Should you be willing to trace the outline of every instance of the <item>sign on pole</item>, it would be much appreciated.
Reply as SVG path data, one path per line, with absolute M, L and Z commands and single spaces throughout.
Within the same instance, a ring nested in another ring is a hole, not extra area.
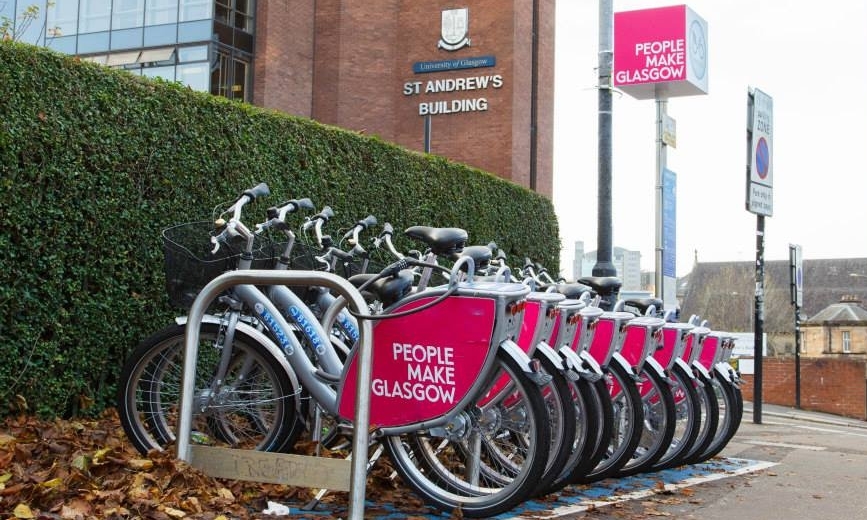
M 773 210 L 773 101 L 771 97 L 757 88 L 748 93 L 748 124 L 747 129 L 749 137 L 746 209 L 756 215 L 772 216 Z
M 790 244 L 790 261 L 791 283 L 791 303 L 800 309 L 803 305 L 803 266 L 801 245 Z
M 708 90 L 708 55 L 707 22 L 685 5 L 663 7 L 614 13 L 614 54 L 613 58 L 614 86 L 637 99 L 657 99 L 706 94 Z

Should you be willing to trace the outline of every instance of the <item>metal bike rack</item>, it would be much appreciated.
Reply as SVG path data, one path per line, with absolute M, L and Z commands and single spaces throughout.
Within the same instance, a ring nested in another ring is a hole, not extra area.
M 193 401 L 200 329 L 196 324 L 200 323 L 210 302 L 231 286 L 247 284 L 260 285 L 316 286 L 329 288 L 345 298 L 351 308 L 357 313 L 365 312 L 366 305 L 359 291 L 346 280 L 331 273 L 311 271 L 285 271 L 239 270 L 222 274 L 206 285 L 196 298 L 190 310 L 186 329 L 180 412 L 177 437 L 177 457 L 189 463 L 193 461 L 190 439 L 192 429 Z M 372 374 L 372 323 L 368 320 L 359 320 L 359 344 L 355 410 L 349 491 L 349 518 L 361 520 L 364 515 L 364 507 L 369 439 L 370 386 Z M 276 455 L 263 452 L 261 456 Z M 333 461 L 333 459 L 319 459 L 323 461 Z

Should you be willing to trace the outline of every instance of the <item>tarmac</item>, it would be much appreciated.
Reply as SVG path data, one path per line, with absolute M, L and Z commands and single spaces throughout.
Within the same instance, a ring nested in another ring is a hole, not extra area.
M 641 520 L 662 517 L 692 520 L 824 520 L 830 518 L 867 519 L 867 421 L 767 404 L 761 406 L 761 423 L 754 422 L 754 404 L 747 401 L 740 429 L 720 455 L 707 462 L 623 479 L 609 479 L 587 486 L 571 486 L 556 496 L 524 503 L 508 514 L 500 515 L 497 519 L 594 519 Z M 365 518 L 393 519 L 410 517 L 435 520 L 461 517 L 439 514 L 431 509 L 411 510 L 404 505 L 367 503 Z M 346 509 L 324 507 L 315 512 L 305 512 L 304 517 L 345 518 Z M 290 517 L 299 515 L 298 504 L 288 504 Z

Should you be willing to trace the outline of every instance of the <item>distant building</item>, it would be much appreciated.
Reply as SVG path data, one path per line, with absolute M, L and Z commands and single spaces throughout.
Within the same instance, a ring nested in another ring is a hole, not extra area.
M 640 251 L 633 251 L 618 247 L 612 247 L 612 262 L 622 283 L 621 289 L 625 291 L 638 291 L 643 290 L 640 265 L 641 255 Z M 583 241 L 575 241 L 575 247 L 573 265 L 573 279 L 592 275 L 592 270 L 597 261 L 597 252 L 593 251 L 585 253 Z
M 697 263 L 690 274 L 683 279 L 682 316 L 696 315 L 708 320 L 711 328 L 731 332 L 750 332 L 754 330 L 755 290 L 755 263 L 750 261 L 737 262 L 717 262 Z M 801 310 L 801 324 L 810 323 L 817 318 L 821 321 L 827 310 L 840 304 L 845 295 L 849 300 L 845 304 L 867 300 L 867 258 L 803 260 L 803 306 Z M 795 342 L 794 331 L 794 309 L 791 303 L 790 289 L 791 279 L 788 260 L 765 262 L 763 331 L 767 334 L 767 355 L 793 355 Z M 857 348 L 867 350 L 867 345 L 855 346 L 862 339 L 850 333 L 850 347 L 853 351 Z M 832 351 L 835 344 L 842 348 L 843 334 L 837 340 L 831 339 Z M 829 325 L 825 330 L 837 330 Z M 802 334 L 802 352 L 805 347 Z
M 814 357 L 844 357 L 853 356 L 862 357 L 867 356 L 867 310 L 860 306 L 861 300 L 855 295 L 844 295 L 839 302 L 830 305 L 802 324 L 802 353 L 807 356 Z

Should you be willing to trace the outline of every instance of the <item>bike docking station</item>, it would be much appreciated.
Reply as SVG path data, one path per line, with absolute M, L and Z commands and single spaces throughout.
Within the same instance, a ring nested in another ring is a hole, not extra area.
M 185 333 L 184 359 L 177 439 L 177 457 L 212 477 L 343 491 L 349 491 L 348 518 L 361 520 L 364 514 L 369 437 L 370 397 L 372 370 L 372 323 L 368 320 L 360 320 L 357 381 L 352 448 L 352 455 L 346 459 L 338 459 L 250 450 L 191 445 L 193 402 L 200 331 L 197 326 L 187 326 Z M 221 293 L 232 286 L 245 284 L 256 285 L 318 286 L 333 290 L 345 299 L 348 306 L 357 313 L 363 313 L 367 307 L 360 293 L 345 279 L 331 273 L 315 271 L 289 271 L 237 270 L 222 274 L 207 284 L 198 295 L 190 309 L 187 324 L 202 323 L 207 306 Z

